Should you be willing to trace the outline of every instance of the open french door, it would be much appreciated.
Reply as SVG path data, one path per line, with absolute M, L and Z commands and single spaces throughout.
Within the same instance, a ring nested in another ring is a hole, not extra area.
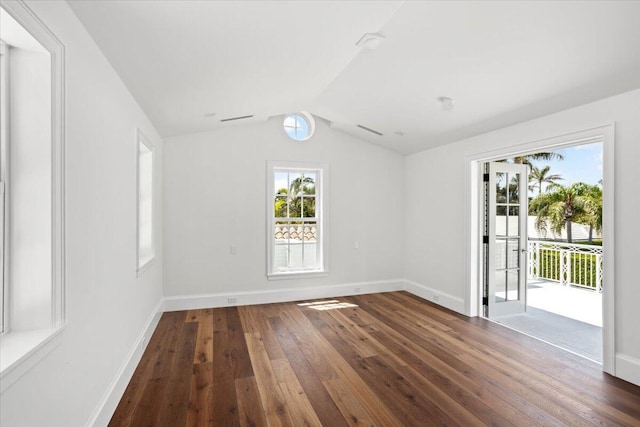
M 527 235 L 528 209 L 528 166 L 524 164 L 514 164 L 493 162 L 488 164 L 488 178 L 485 174 L 485 181 L 488 179 L 485 215 L 486 213 L 485 260 L 485 296 L 486 316 L 492 318 L 526 311 Z

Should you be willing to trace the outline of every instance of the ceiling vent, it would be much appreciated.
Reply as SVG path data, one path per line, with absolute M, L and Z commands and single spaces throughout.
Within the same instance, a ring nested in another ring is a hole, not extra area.
M 251 118 L 254 116 L 252 115 L 248 115 L 244 116 L 241 116 L 229 118 L 221 119 L 220 122 L 225 122 L 238 120 Z
M 362 129 L 377 135 L 379 136 L 383 136 L 383 134 L 382 133 L 372 129 L 359 124 L 356 126 Z

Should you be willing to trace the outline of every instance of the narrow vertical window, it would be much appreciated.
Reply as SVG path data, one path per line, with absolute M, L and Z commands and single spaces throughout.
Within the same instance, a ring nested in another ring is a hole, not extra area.
M 270 279 L 291 277 L 301 275 L 327 274 L 326 236 L 327 232 L 327 208 L 326 191 L 328 179 L 328 167 L 323 164 L 268 162 L 267 210 L 268 214 L 268 226 L 267 275 Z
M 9 116 L 8 111 L 9 103 L 8 90 L 9 86 L 8 81 L 8 47 L 4 41 L 0 39 L 0 334 L 5 332 L 6 318 L 8 311 L 6 293 L 7 281 L 5 278 L 7 271 L 5 264 L 7 246 L 5 237 L 6 223 L 6 217 L 5 212 L 6 208 L 5 187 L 7 183 L 8 173 L 8 124 Z
M 153 222 L 153 161 L 154 157 L 152 143 L 138 130 L 137 147 L 137 190 L 138 200 L 137 204 L 138 208 L 137 235 L 137 266 L 138 274 L 142 273 L 155 257 Z

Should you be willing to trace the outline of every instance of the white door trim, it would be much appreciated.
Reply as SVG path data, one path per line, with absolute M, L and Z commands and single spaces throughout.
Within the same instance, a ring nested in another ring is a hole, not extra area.
M 552 137 L 487 151 L 474 153 L 465 156 L 465 187 L 466 213 L 465 217 L 466 241 L 466 259 L 465 314 L 476 317 L 481 313 L 482 295 L 481 243 L 479 226 L 482 214 L 480 197 L 482 184 L 481 173 L 481 163 L 521 154 L 524 154 L 601 141 L 603 145 L 603 241 L 604 277 L 605 289 L 603 293 L 603 370 L 615 376 L 615 299 L 614 212 L 614 146 L 615 124 L 608 124 Z

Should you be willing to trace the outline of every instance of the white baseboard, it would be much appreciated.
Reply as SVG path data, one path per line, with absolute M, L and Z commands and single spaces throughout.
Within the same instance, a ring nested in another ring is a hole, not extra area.
M 275 289 L 262 291 L 229 292 L 213 294 L 206 294 L 166 297 L 165 296 L 162 311 L 176 311 L 196 309 L 274 303 L 344 296 L 372 293 L 398 291 L 404 289 L 404 280 L 398 279 L 394 280 L 366 282 L 324 286 L 319 287 Z M 229 298 L 236 298 L 230 303 Z
M 86 424 L 87 427 L 107 426 L 117 407 L 122 397 L 145 350 L 150 338 L 159 322 L 162 312 L 162 299 L 154 309 L 138 337 L 106 391 Z
M 640 386 L 640 359 L 635 358 L 627 355 L 621 354 L 617 354 L 616 357 L 615 372 L 617 377 L 634 384 Z
M 259 291 L 228 292 L 212 294 L 201 294 L 164 297 L 162 311 L 176 311 L 197 309 L 286 302 L 313 299 L 345 296 L 372 293 L 400 291 L 404 290 L 426 300 L 460 313 L 464 315 L 464 299 L 451 295 L 414 282 L 400 279 L 395 280 L 364 282 L 316 287 L 275 289 Z M 230 303 L 229 298 L 236 298 Z
M 465 314 L 464 303 L 463 299 L 428 287 L 415 282 L 404 280 L 404 290 L 426 300 L 442 306 L 458 313 Z

